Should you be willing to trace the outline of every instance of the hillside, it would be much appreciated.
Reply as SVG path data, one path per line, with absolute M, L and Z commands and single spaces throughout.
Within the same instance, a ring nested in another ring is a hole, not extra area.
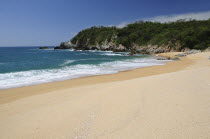
M 65 42 L 61 43 L 61 47 L 57 48 L 67 47 L 84 50 L 94 50 L 96 49 L 101 50 L 124 51 L 133 51 L 143 53 L 157 53 L 173 51 L 182 51 L 190 49 L 196 49 L 203 50 L 210 47 L 210 19 L 205 21 L 199 21 L 193 20 L 189 21 L 181 20 L 175 22 L 165 23 L 151 22 L 147 22 L 141 21 L 130 24 L 123 28 L 109 27 L 105 27 L 101 26 L 97 27 L 92 27 L 81 31 L 73 38 L 69 42 Z

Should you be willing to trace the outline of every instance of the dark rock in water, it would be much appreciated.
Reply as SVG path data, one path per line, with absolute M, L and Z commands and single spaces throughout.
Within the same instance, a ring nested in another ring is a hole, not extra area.
M 185 57 L 187 55 L 183 53 L 184 54 L 178 54 L 174 56 L 181 57 Z
M 170 60 L 181 60 L 177 57 L 173 57 L 175 58 L 170 58 Z
M 99 50 L 98 47 L 92 47 L 91 51 L 92 50 Z
M 132 56 L 136 54 L 136 53 L 131 52 L 127 54 L 130 56 Z
M 137 54 L 137 51 L 135 49 L 131 49 L 129 54 L 127 54 L 131 56 Z
M 74 44 L 73 46 L 70 41 L 66 42 L 63 42 L 59 45 L 61 46 L 57 46 L 53 49 L 73 49 L 74 48 Z
M 39 47 L 39 49 L 49 49 L 49 47 Z
M 155 59 L 160 60 L 181 60 L 177 57 L 171 57 L 173 58 L 169 57 L 158 57 Z
M 162 57 L 158 57 L 160 58 L 157 58 L 157 60 L 169 60 L 169 58 Z
M 57 46 L 53 49 L 71 49 L 71 47 L 67 46 Z
M 162 57 L 158 57 L 157 60 L 170 60 L 170 58 Z

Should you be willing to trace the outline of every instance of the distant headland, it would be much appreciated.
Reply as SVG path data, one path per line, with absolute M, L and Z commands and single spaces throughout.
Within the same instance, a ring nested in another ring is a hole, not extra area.
M 129 52 L 133 54 L 138 53 L 150 54 L 154 53 L 173 52 L 178 52 L 187 51 L 193 49 L 202 50 L 209 49 L 210 45 L 210 19 L 204 21 L 190 20 L 192 21 L 179 20 L 175 22 L 164 23 L 144 21 L 141 21 L 130 24 L 123 28 L 118 28 L 114 26 L 112 27 L 106 27 L 102 26 L 96 27 L 95 26 L 81 31 L 74 37 L 69 41 L 60 43 L 60 46 L 55 47 L 55 49 L 64 49 L 87 50 L 100 50 L 104 51 L 125 52 Z

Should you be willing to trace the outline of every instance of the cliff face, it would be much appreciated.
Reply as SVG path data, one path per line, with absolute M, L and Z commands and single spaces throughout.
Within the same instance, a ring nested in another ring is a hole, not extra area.
M 152 54 L 160 53 L 171 52 L 177 52 L 186 51 L 190 49 L 188 48 L 183 48 L 181 44 L 177 42 L 178 43 L 174 43 L 168 42 L 169 43 L 160 46 L 156 45 L 147 45 L 141 46 L 134 44 L 132 47 L 132 48 L 135 54 L 136 53 Z
M 109 42 L 106 39 L 100 46 L 99 44 L 93 45 L 78 45 L 78 43 L 74 44 L 71 43 L 71 41 L 66 42 L 62 42 L 59 47 L 55 47 L 55 49 L 67 49 L 84 50 L 98 50 L 105 51 L 122 52 L 129 52 L 133 54 L 137 53 L 148 54 L 162 53 L 166 52 L 170 52 L 185 51 L 190 49 L 188 48 L 183 48 L 181 44 L 179 43 L 174 43 L 168 42 L 167 45 L 161 45 L 161 46 L 149 44 L 150 45 L 142 45 L 134 44 L 130 47 L 129 48 L 121 44 L 117 44 L 114 42 L 113 41 Z
M 120 52 L 143 53 L 148 54 L 155 53 L 170 52 L 179 51 L 183 51 L 191 49 L 197 49 L 204 50 L 210 46 L 210 20 L 204 21 L 198 21 L 192 20 L 194 21 L 179 21 L 170 23 L 160 24 L 162 23 L 144 22 L 138 22 L 130 24 L 126 27 L 119 29 L 115 27 L 93 27 L 84 30 L 80 32 L 70 41 L 61 43 L 60 47 L 56 47 L 56 49 L 68 49 L 70 48 L 78 50 L 96 50 L 111 51 Z
M 177 42 L 178 43 L 174 43 L 168 42 L 165 46 L 165 44 L 160 46 L 156 45 L 148 44 L 149 45 L 144 45 L 132 44 L 132 46 L 128 47 L 125 46 L 121 44 L 117 44 L 116 41 L 112 40 L 108 41 L 109 40 L 106 40 L 100 44 L 98 42 L 94 45 L 89 45 L 87 40 L 86 44 L 80 44 L 79 40 L 75 43 L 77 44 L 72 44 L 72 42 L 71 41 L 63 42 L 60 44 L 61 45 L 54 48 L 57 49 L 67 49 L 84 50 L 98 50 L 105 51 L 122 52 L 130 52 L 134 54 L 136 53 L 149 54 L 161 53 L 168 52 L 173 52 L 189 50 L 189 48 L 183 48 L 181 44 Z
M 132 54 L 138 53 L 147 54 L 152 54 L 168 52 L 177 52 L 189 50 L 188 48 L 182 49 L 182 46 L 181 48 L 180 44 L 174 44 L 173 46 L 167 45 L 157 46 L 159 45 L 148 45 L 140 46 L 136 44 L 129 48 L 127 48 L 121 44 L 117 45 L 116 44 L 112 42 L 104 43 L 104 45 L 98 45 L 88 46 L 90 45 L 82 46 L 83 47 L 76 45 L 70 43 L 70 42 L 67 42 L 63 43 L 59 46 L 54 48 L 57 49 L 67 49 L 84 50 L 98 50 L 105 51 L 122 52 L 130 52 Z
M 119 46 L 115 44 L 115 43 L 111 41 L 109 43 L 106 39 L 106 41 L 102 42 L 102 44 L 98 44 L 98 43 L 95 45 L 76 45 L 73 47 L 74 49 L 85 50 L 97 50 L 108 51 L 121 52 L 125 52 L 129 50 L 125 47 L 126 46 L 120 45 Z

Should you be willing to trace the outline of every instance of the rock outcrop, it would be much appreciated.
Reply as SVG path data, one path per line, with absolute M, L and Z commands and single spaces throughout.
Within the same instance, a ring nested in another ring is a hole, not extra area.
M 197 50 L 191 49 L 193 50 L 188 50 L 183 53 L 175 55 L 175 56 L 180 57 L 184 57 L 191 54 L 195 54 L 201 52 L 201 50 Z
M 69 41 L 66 42 L 63 42 L 59 45 L 61 46 L 57 46 L 53 49 L 72 49 L 76 46 L 74 45 Z
M 78 45 L 78 43 L 74 44 L 73 45 L 70 41 L 66 42 L 62 42 L 60 45 L 60 46 L 55 47 L 54 49 L 67 49 L 84 50 L 98 50 L 105 51 L 122 52 L 129 52 L 129 55 L 134 55 L 138 53 L 145 54 L 152 54 L 168 52 L 187 51 L 184 49 L 182 49 L 181 45 L 177 43 L 173 44 L 169 42 L 167 45 L 157 46 L 159 45 L 151 45 L 139 46 L 135 44 L 132 44 L 134 45 L 129 48 L 131 49 L 129 49 L 121 44 L 118 45 L 113 42 L 109 42 L 106 40 L 107 41 L 103 42 L 101 46 L 98 44 L 92 46 L 86 45 Z
M 181 60 L 177 57 L 168 57 L 156 56 L 156 59 L 159 60 L 175 60 L 173 61 Z
M 147 21 L 143 22 L 137 22 L 129 24 L 125 27 L 121 28 L 118 28 L 114 26 L 110 27 L 100 26 L 95 26 L 82 30 L 69 41 L 61 43 L 62 44 L 54 49 L 64 49 L 87 50 L 100 50 L 105 51 L 126 52 L 130 52 L 130 55 L 133 55 L 137 53 L 150 54 L 162 53 L 167 52 L 184 52 L 190 50 L 188 49 L 204 50 L 208 51 L 210 46 L 210 42 L 209 37 L 210 31 L 209 27 L 210 23 L 210 20 L 200 21 L 193 20 L 187 21 L 183 20 L 179 20 L 179 21 L 168 23 L 167 24 Z
M 209 52 L 210 51 L 210 47 L 209 47 L 205 50 L 203 51 L 205 52 Z
M 159 46 L 157 45 L 151 45 L 139 46 L 135 44 L 133 45 L 132 49 L 136 50 L 135 51 L 135 53 L 150 54 L 162 53 L 169 52 L 185 51 L 179 43 L 176 43 L 168 42 L 168 44 Z
M 49 47 L 39 47 L 39 49 L 49 49 Z
M 153 54 L 171 52 L 185 52 L 177 55 L 177 57 L 183 57 L 187 55 L 197 53 L 202 51 L 200 50 L 191 50 L 188 48 L 183 48 L 180 43 L 175 42 L 177 43 L 168 42 L 168 44 L 159 46 L 157 45 L 147 45 L 141 46 L 134 44 L 129 48 L 129 49 L 121 44 L 117 45 L 117 44 L 111 41 L 112 42 L 108 42 L 106 39 L 102 44 L 101 46 L 98 44 L 92 46 L 86 45 L 78 45 L 78 43 L 74 44 L 73 45 L 70 41 L 64 42 L 61 43 L 60 46 L 55 47 L 54 49 L 66 49 L 85 50 L 99 50 L 104 51 L 123 52 L 129 52 L 128 56 L 129 55 L 134 55 L 139 53 L 144 54 Z M 40 47 L 40 49 L 47 49 L 47 47 Z M 208 51 L 210 48 L 209 48 L 205 50 Z M 173 60 L 178 60 L 178 58 L 177 58 Z
M 101 46 L 98 44 L 93 46 L 85 45 L 72 44 L 69 40 L 68 42 L 63 42 L 60 44 L 61 45 L 54 48 L 55 49 L 68 49 L 83 50 L 94 50 L 109 51 L 120 52 L 124 52 L 128 51 L 126 47 L 122 45 L 117 46 L 115 43 L 106 41 L 104 42 L 103 43 Z

